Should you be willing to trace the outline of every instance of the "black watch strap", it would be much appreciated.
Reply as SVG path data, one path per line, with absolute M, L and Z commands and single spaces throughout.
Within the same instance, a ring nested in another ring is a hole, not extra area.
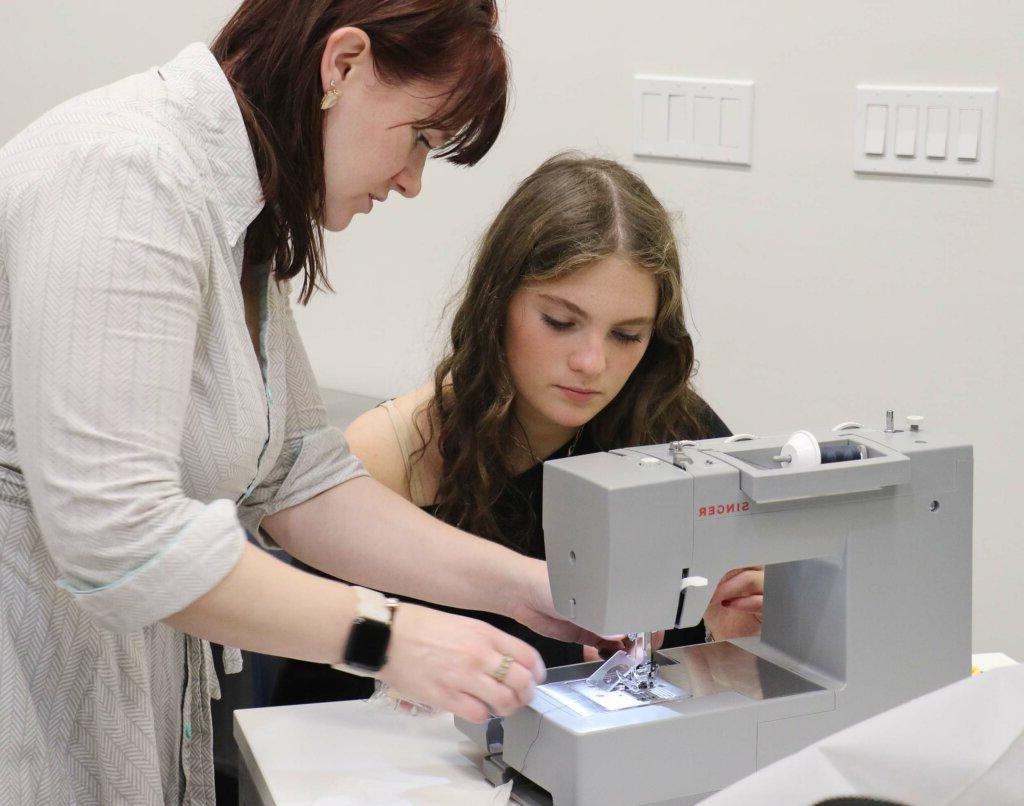
M 357 595 L 356 616 L 352 623 L 341 663 L 332 665 L 336 669 L 360 676 L 375 676 L 387 661 L 387 652 L 391 635 L 391 626 L 394 610 L 398 603 L 396 599 L 389 599 L 379 592 L 356 586 L 352 586 Z

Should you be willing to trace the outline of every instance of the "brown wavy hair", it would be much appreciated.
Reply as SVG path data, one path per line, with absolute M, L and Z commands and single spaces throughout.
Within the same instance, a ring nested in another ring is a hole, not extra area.
M 370 38 L 375 69 L 382 80 L 393 85 L 416 81 L 449 82 L 453 88 L 432 117 L 412 124 L 456 133 L 435 156 L 458 165 L 474 165 L 488 152 L 500 132 L 506 111 L 509 78 L 506 54 L 497 31 L 497 10 L 494 0 L 245 0 L 210 46 L 235 92 L 253 149 L 265 201 L 264 208 L 248 229 L 245 246 L 247 267 L 269 265 L 278 282 L 303 274 L 300 301 L 306 303 L 316 289 L 330 289 L 323 261 L 323 218 L 325 194 L 320 62 L 330 34 L 341 27 L 357 27 Z
M 594 442 L 603 449 L 706 436 L 706 407 L 693 390 L 694 350 L 684 319 L 679 255 L 670 217 L 641 178 L 617 162 L 562 153 L 547 160 L 517 188 L 484 235 L 453 320 L 449 350 L 435 370 L 433 397 L 427 405 L 429 429 L 425 444 L 436 435 L 442 466 L 436 503 L 436 515 L 471 532 L 515 547 L 513 536 L 502 534 L 493 509 L 515 473 L 513 462 L 518 425 L 513 414 L 514 390 L 504 350 L 505 321 L 512 296 L 523 283 L 559 279 L 608 256 L 621 256 L 656 279 L 659 304 L 650 340 L 642 359 L 618 395 L 585 426 Z

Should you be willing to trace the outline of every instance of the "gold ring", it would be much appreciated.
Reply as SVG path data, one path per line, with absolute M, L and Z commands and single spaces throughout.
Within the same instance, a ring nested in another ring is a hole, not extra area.
M 499 665 L 491 674 L 492 677 L 500 683 L 504 682 L 514 660 L 511 656 L 505 655 L 504 654 Z

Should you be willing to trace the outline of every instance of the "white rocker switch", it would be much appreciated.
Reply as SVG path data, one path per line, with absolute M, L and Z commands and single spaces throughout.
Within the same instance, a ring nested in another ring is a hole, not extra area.
M 897 112 L 896 131 L 894 153 L 900 157 L 911 157 L 915 156 L 916 146 L 917 118 L 918 112 L 916 106 L 900 106 Z
M 949 109 L 942 107 L 929 107 L 927 114 L 926 157 L 933 159 L 945 159 L 947 154 L 948 131 L 949 125 Z
M 977 109 L 961 109 L 960 114 L 957 156 L 958 160 L 978 160 L 978 150 L 981 128 L 981 111 Z
M 864 146 L 864 153 L 872 155 L 883 155 L 885 151 L 885 140 L 888 108 L 884 105 L 872 104 L 867 107 Z

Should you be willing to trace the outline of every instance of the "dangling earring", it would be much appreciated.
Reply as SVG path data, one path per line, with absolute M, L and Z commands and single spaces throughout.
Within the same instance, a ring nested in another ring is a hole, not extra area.
M 336 79 L 332 79 L 330 83 L 330 88 L 323 96 L 320 106 L 321 110 L 327 110 L 334 106 L 339 101 L 339 95 L 335 87 L 336 83 Z

